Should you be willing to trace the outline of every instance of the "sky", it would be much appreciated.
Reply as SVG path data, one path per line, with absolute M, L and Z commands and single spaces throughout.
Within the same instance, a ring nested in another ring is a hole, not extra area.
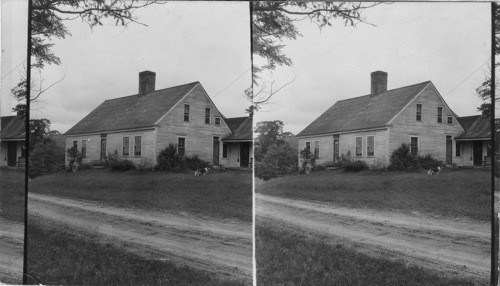
M 274 88 L 279 87 L 295 79 L 272 97 L 270 104 L 265 105 L 255 116 L 255 122 L 267 120 L 283 120 L 285 130 L 297 134 L 339 100 L 370 94 L 370 73 L 377 70 L 388 72 L 388 90 L 431 80 L 452 110 L 460 116 L 480 114 L 476 109 L 482 103 L 475 91 L 488 75 L 491 52 L 490 29 L 490 3 L 425 3 L 405 3 L 383 4 L 364 11 L 363 18 L 374 26 L 361 23 L 354 27 L 345 27 L 341 21 L 335 21 L 333 26 L 320 30 L 315 24 L 305 21 L 298 22 L 297 27 L 302 36 L 293 41 L 285 41 L 284 53 L 292 59 L 293 65 L 289 67 L 279 67 L 270 74 L 263 74 L 263 78 L 269 87 L 269 82 L 274 81 Z M 257 64 L 262 63 L 261 59 L 255 58 Z
M 65 132 L 105 100 L 138 93 L 138 73 L 145 70 L 156 72 L 156 90 L 197 81 L 201 83 L 221 113 L 227 117 L 245 116 L 245 110 L 250 104 L 244 96 L 244 90 L 251 86 L 251 65 L 249 11 L 248 3 L 230 2 L 168 2 L 167 4 L 150 6 L 136 11 L 138 21 L 147 25 L 131 24 L 126 28 L 115 26 L 113 20 L 93 29 L 79 19 L 64 22 L 72 36 L 54 42 L 53 52 L 63 61 L 60 65 L 47 66 L 42 72 L 43 88 L 61 80 L 42 95 L 32 107 L 31 118 L 48 118 L 51 122 L 51 129 Z M 12 106 L 2 106 L 3 115 Z M 33 71 L 33 77 L 38 79 L 38 72 Z M 8 105 L 16 104 L 11 100 L 6 100 Z

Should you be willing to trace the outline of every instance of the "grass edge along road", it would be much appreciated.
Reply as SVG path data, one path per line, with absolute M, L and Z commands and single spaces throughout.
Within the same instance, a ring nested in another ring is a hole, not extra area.
M 244 283 L 186 266 L 182 266 L 166 261 L 145 258 L 133 253 L 124 251 L 114 243 L 95 233 L 87 233 L 74 229 L 63 229 L 50 226 L 35 219 L 30 221 L 29 229 L 28 266 L 29 284 L 49 284 L 72 285 L 78 284 L 91 285 L 245 285 Z
M 426 269 L 408 265 L 401 260 L 395 260 L 382 257 L 375 258 L 362 253 L 351 247 L 338 243 L 334 239 L 324 236 L 317 236 L 310 233 L 281 224 L 271 223 L 259 217 L 256 222 L 256 243 L 257 281 L 258 285 L 271 285 L 291 283 L 295 285 L 413 285 L 477 285 L 477 281 L 461 278 L 443 277 Z M 485 277 L 486 284 L 489 277 Z

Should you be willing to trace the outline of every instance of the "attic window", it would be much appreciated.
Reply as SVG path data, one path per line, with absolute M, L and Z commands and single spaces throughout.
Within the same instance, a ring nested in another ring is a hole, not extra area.
M 447 123 L 449 124 L 453 124 L 453 117 L 449 116 L 448 118 L 447 116 Z
M 190 106 L 187 104 L 185 104 L 184 107 L 184 120 L 185 122 L 189 121 L 189 114 Z
M 210 108 L 206 108 L 205 113 L 205 124 L 210 124 L 210 112 L 211 112 Z
M 220 117 L 215 117 L 215 124 L 216 126 L 220 126 L 221 122 L 221 121 Z
M 416 107 L 416 120 L 418 121 L 422 121 L 422 104 L 417 104 Z
M 438 107 L 438 110 L 437 123 L 442 123 L 442 109 L 443 111 L 442 107 Z

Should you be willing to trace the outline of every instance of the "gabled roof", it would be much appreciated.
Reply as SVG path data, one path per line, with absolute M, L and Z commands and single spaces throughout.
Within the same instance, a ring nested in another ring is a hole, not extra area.
M 154 91 L 146 94 L 139 95 L 139 94 L 107 100 L 105 101 L 79 122 L 64 134 L 69 135 L 91 133 L 97 133 L 109 131 L 122 130 L 151 127 L 174 106 L 190 91 L 200 82 L 194 82 L 186 84 Z
M 460 117 L 458 119 L 459 123 L 461 124 L 465 131 L 465 132 L 454 138 L 459 140 L 466 140 L 484 138 L 491 138 L 490 121 L 490 117 L 486 116 L 478 115 L 474 115 L 476 116 L 472 116 Z
M 391 120 L 395 116 L 418 94 L 430 84 L 433 84 L 429 81 L 417 84 L 390 90 L 374 95 L 367 95 L 338 101 L 296 136 L 304 136 L 324 134 L 363 129 L 382 127 L 386 126 Z
M 1 121 L 0 138 L 4 140 L 25 140 L 25 119 L 15 116 L 3 116 L 0 120 Z
M 225 141 L 253 141 L 253 122 L 251 117 L 238 117 L 236 118 L 229 118 L 225 119 L 226 124 L 227 124 L 233 133 L 221 140 Z

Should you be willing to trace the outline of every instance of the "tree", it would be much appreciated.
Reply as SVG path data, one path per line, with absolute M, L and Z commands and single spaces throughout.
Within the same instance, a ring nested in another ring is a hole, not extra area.
M 47 136 L 50 131 L 50 122 L 48 119 L 42 118 L 44 119 L 31 119 L 29 122 L 30 126 L 30 144 L 29 148 L 30 154 L 34 147 L 35 146 L 39 144 L 44 144 L 51 140 Z
M 139 22 L 134 15 L 135 10 L 154 4 L 167 2 L 162 0 L 32 0 L 32 4 L 30 44 L 32 61 L 30 68 L 42 70 L 45 65 L 60 65 L 61 59 L 52 52 L 53 39 L 63 39 L 71 35 L 63 22 L 71 20 L 79 19 L 88 24 L 90 28 L 102 25 L 104 19 L 114 20 L 117 26 L 126 26 L 131 23 L 145 24 Z M 26 79 L 23 79 L 12 91 L 13 95 L 18 99 L 19 103 L 14 109 L 20 116 L 26 113 L 26 90 L 28 86 Z M 39 80 L 40 88 L 39 92 L 37 96 L 30 96 L 30 101 L 34 101 L 41 94 L 56 83 L 52 84 L 47 88 L 42 88 L 42 80 Z M 30 81 L 30 89 L 35 84 Z
M 283 122 L 279 120 L 272 121 L 261 121 L 256 124 L 255 133 L 258 134 L 255 145 L 254 153 L 254 157 L 256 161 L 261 161 L 267 152 L 269 147 L 272 145 L 282 146 L 285 142 L 284 139 L 293 137 L 293 134 L 289 132 L 283 132 Z
M 325 27 L 332 26 L 334 20 L 343 20 L 345 26 L 354 26 L 361 22 L 365 22 L 361 14 L 365 9 L 378 5 L 379 3 L 330 2 L 270 1 L 251 1 L 253 54 L 263 59 L 266 63 L 261 66 L 253 65 L 252 68 L 254 86 L 258 86 L 261 73 L 265 70 L 274 70 L 278 66 L 288 66 L 292 65 L 292 60 L 284 54 L 283 49 L 286 45 L 282 44 L 284 40 L 294 40 L 301 35 L 296 26 L 297 22 L 307 20 L 316 25 L 321 29 Z M 252 112 L 259 109 L 259 106 L 268 102 L 271 97 L 285 86 L 293 82 L 293 80 L 280 87 L 272 89 L 273 81 L 270 90 L 265 90 L 265 86 L 251 93 L 246 93 L 248 97 L 252 100 L 253 106 L 248 109 Z
M 476 109 L 482 113 L 482 115 L 489 116 L 491 113 L 491 76 L 486 76 L 482 84 L 476 89 L 476 93 L 484 102 Z M 494 23 L 495 35 L 495 55 L 500 55 L 500 7 L 496 2 L 492 2 L 495 8 L 495 19 Z M 500 63 L 495 62 L 495 68 L 500 66 Z M 496 89 L 498 85 L 497 80 L 494 85 Z M 498 96 L 497 98 L 494 100 L 498 100 Z
M 278 146 L 277 144 L 272 144 L 268 149 L 266 153 L 263 157 L 261 162 L 257 162 L 255 166 L 255 175 L 260 178 L 264 180 L 268 180 L 272 178 L 278 177 L 290 174 L 297 172 L 298 168 L 297 154 L 297 150 L 293 148 L 286 142 Z

